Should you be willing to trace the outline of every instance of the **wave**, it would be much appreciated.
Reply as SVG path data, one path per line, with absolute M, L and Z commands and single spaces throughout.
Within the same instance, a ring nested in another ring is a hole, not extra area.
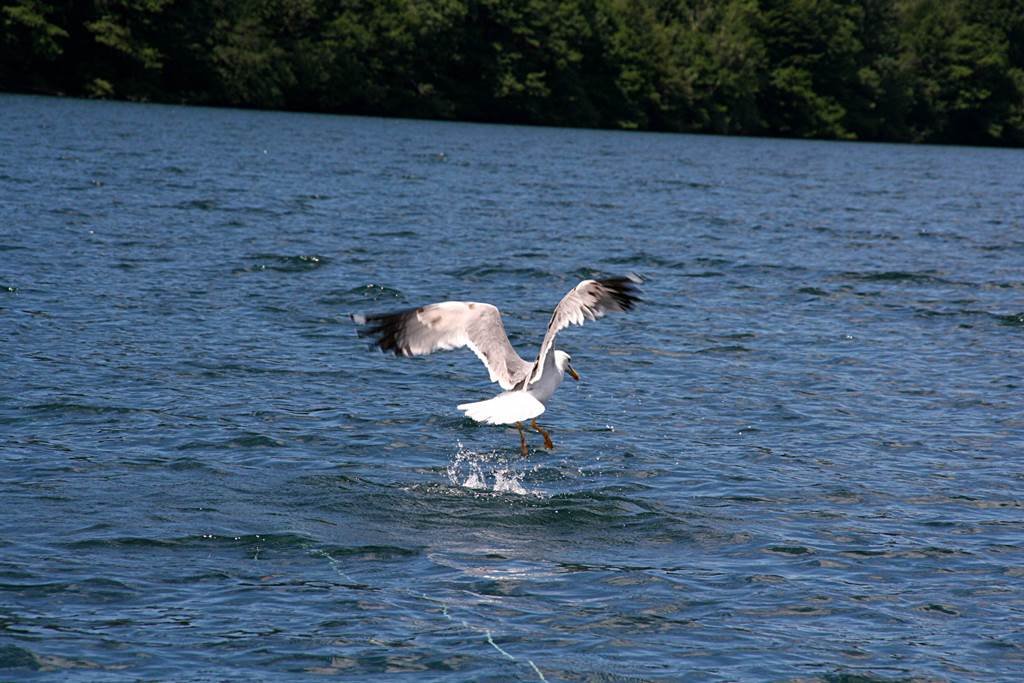
M 841 273 L 842 278 L 863 282 L 890 283 L 933 284 L 956 284 L 938 275 L 938 271 L 927 270 L 925 271 L 870 271 L 866 272 L 854 271 L 848 271 Z
M 318 254 L 298 255 L 257 254 L 244 259 L 255 263 L 248 266 L 232 269 L 232 274 L 269 271 L 288 273 L 299 273 L 311 271 L 329 264 L 331 260 Z

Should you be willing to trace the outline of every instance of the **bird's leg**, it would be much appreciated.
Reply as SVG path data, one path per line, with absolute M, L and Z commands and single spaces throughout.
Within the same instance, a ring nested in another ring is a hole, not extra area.
M 528 457 L 528 451 L 524 432 L 523 427 L 521 422 L 516 422 L 517 429 L 518 429 L 520 438 L 521 446 L 521 453 L 523 457 Z
M 554 447 L 553 443 L 548 432 L 539 426 L 539 425 L 534 418 L 531 422 L 531 426 L 538 432 L 543 436 L 544 440 L 545 447 L 548 449 L 553 449 Z

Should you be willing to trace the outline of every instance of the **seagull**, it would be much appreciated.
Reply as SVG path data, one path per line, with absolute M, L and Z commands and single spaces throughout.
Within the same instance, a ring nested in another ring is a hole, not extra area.
M 518 429 L 522 456 L 529 455 L 522 422 L 529 420 L 532 428 L 542 435 L 546 449 L 554 448 L 550 434 L 535 421 L 545 411 L 547 402 L 562 383 L 566 373 L 579 382 L 580 376 L 572 366 L 570 354 L 554 348 L 556 334 L 570 325 L 581 325 L 587 320 L 595 320 L 610 312 L 627 312 L 639 301 L 634 287 L 643 281 L 638 275 L 631 274 L 625 277 L 583 280 L 566 294 L 554 309 L 536 360 L 529 362 L 520 357 L 507 338 L 499 309 L 492 304 L 463 301 L 447 301 L 390 313 L 365 315 L 354 314 L 350 317 L 357 325 L 366 326 L 358 331 L 359 337 L 373 337 L 375 347 L 398 356 L 419 356 L 439 351 L 468 347 L 483 363 L 489 374 L 490 381 L 498 383 L 505 391 L 487 400 L 457 405 L 458 410 L 477 422 L 496 425 L 515 424 Z

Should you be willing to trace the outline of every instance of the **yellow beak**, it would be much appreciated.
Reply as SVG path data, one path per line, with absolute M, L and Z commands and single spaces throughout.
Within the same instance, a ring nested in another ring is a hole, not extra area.
M 578 381 L 581 379 L 579 374 L 570 366 L 566 366 L 566 370 L 571 377 L 575 380 Z

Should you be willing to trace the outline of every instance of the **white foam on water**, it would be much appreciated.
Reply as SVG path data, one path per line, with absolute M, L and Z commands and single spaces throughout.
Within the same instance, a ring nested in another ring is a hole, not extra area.
M 459 441 L 458 450 L 446 469 L 449 481 L 452 485 L 479 491 L 491 491 L 501 493 L 512 493 L 517 495 L 540 494 L 525 488 L 523 481 L 526 471 L 520 468 L 505 455 L 496 452 L 478 453 L 466 448 Z
M 494 477 L 493 490 L 497 492 L 512 493 L 519 495 L 525 495 L 531 493 L 521 484 L 523 474 L 502 469 L 495 472 Z
M 487 489 L 488 487 L 486 479 L 482 473 L 478 470 L 469 474 L 466 481 L 461 484 L 463 487 L 480 490 L 481 489 Z

